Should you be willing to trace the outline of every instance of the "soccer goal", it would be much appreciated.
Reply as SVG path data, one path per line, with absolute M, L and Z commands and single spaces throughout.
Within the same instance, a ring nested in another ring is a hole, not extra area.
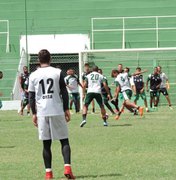
M 9 51 L 9 20 L 0 20 L 0 32 L 1 42 L 0 45 L 2 50 L 4 45 L 5 45 L 6 49 L 5 47 L 6 51 L 7 54 Z M 5 43 L 1 44 L 3 40 L 3 38 Z
M 113 83 L 114 79 L 111 78 L 111 70 L 113 69 L 117 69 L 117 65 L 119 64 L 123 64 L 123 67 L 129 67 L 131 73 L 135 71 L 136 67 L 141 67 L 142 69 L 146 69 L 149 71 L 144 74 L 144 81 L 146 81 L 149 74 L 153 72 L 154 67 L 159 65 L 162 67 L 162 71 L 165 72 L 169 79 L 170 85 L 169 93 L 173 105 L 175 104 L 176 106 L 176 48 L 141 48 L 137 49 L 119 49 L 97 50 L 90 50 L 84 51 L 79 54 L 79 61 L 80 77 L 81 75 L 84 67 L 83 67 L 85 63 L 89 63 L 91 65 L 96 65 L 103 70 L 103 74 L 107 77 L 109 84 L 111 87 L 113 93 Z M 162 95 L 161 98 L 160 105 L 166 105 L 167 103 L 164 97 Z

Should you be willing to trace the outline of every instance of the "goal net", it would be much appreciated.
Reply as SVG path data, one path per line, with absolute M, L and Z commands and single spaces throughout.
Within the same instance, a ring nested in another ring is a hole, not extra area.
M 112 50 L 114 49 L 108 50 L 92 50 L 81 52 L 79 56 L 79 62 L 80 76 L 83 71 L 85 63 L 89 63 L 91 67 L 94 63 L 96 65 L 103 70 L 103 73 L 107 78 L 112 90 L 112 95 L 114 92 L 114 87 L 113 83 L 114 79 L 112 78 L 111 77 L 111 70 L 113 69 L 117 69 L 118 64 L 122 64 L 124 68 L 125 67 L 129 67 L 130 69 L 130 73 L 135 72 L 136 67 L 141 67 L 141 69 L 146 69 L 149 71 L 144 74 L 144 81 L 146 82 L 148 75 L 153 72 L 154 67 L 158 66 L 158 65 L 162 67 L 162 71 L 165 72 L 169 79 L 170 87 L 168 91 L 170 96 L 171 102 L 174 105 L 176 105 L 176 48 L 151 48 L 145 49 L 139 48 L 141 49 L 120 49 Z M 167 105 L 167 103 L 166 99 L 162 96 L 160 98 L 160 105 Z M 147 93 L 148 99 L 149 101 L 149 93 Z

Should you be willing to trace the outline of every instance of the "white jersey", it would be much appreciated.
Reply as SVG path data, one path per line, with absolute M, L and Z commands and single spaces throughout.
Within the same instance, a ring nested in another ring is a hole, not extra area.
M 161 72 L 160 75 L 160 77 L 162 81 L 161 80 L 160 88 L 166 88 L 166 83 L 168 80 L 168 78 L 165 73 Z
M 130 85 L 128 73 L 124 72 L 125 73 L 120 73 L 115 80 L 115 83 L 118 85 L 120 85 L 121 91 L 122 92 L 123 92 L 129 89 L 130 91 L 131 89 L 131 85 Z
M 79 80 L 77 75 L 69 75 L 65 77 L 65 81 L 66 85 L 70 86 L 68 87 L 67 88 L 69 93 L 78 93 L 79 91 L 79 89 L 78 84 Z
M 49 116 L 64 115 L 63 104 L 62 100 L 60 96 L 60 85 L 59 85 L 61 70 L 57 68 L 52 67 L 48 66 L 50 67 L 45 67 L 37 69 L 37 70 L 30 75 L 29 80 L 29 84 L 28 91 L 35 92 L 36 105 L 37 109 L 37 116 Z
M 102 76 L 100 73 L 94 71 L 92 72 L 86 76 L 87 86 L 88 84 L 87 93 L 97 93 L 101 94 L 101 85 L 104 80 L 103 74 Z

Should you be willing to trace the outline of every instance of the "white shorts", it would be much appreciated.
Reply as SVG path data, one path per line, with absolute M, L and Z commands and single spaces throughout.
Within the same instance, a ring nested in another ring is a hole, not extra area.
M 68 137 L 68 132 L 67 123 L 64 115 L 57 115 L 59 116 L 42 117 L 38 117 L 38 124 L 39 140 L 56 140 L 67 139 Z

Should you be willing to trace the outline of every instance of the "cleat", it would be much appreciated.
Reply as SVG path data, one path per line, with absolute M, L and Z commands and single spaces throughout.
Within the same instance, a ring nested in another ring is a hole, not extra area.
M 138 113 L 136 109 L 135 108 L 133 116 L 134 115 L 138 115 Z
M 64 174 L 67 179 L 73 179 L 73 180 L 77 178 L 73 175 L 71 168 L 71 166 L 65 166 L 64 169 L 65 167 Z
M 45 176 L 45 180 L 48 180 L 53 179 L 53 174 L 51 170 L 50 172 L 46 172 Z
M 80 125 L 80 127 L 82 127 L 86 124 L 86 120 L 83 120 Z
M 149 112 L 149 110 L 150 109 L 146 108 L 146 112 Z
M 169 106 L 169 109 L 172 110 L 173 110 L 172 106 Z
M 144 108 L 143 107 L 139 107 L 139 112 L 140 116 L 143 116 L 143 110 Z
M 120 116 L 121 115 L 116 115 L 115 118 L 115 120 L 119 120 Z
M 104 126 L 108 126 L 108 123 L 106 122 L 103 123 Z

